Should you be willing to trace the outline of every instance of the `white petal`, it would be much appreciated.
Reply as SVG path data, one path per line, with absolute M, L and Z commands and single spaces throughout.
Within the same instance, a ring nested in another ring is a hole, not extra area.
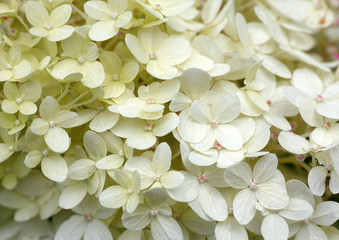
M 118 33 L 119 29 L 119 28 L 116 27 L 116 21 L 112 19 L 113 20 L 102 20 L 97 22 L 93 24 L 89 32 L 89 37 L 94 41 L 104 41 L 109 39 L 113 37 Z
M 284 176 L 282 174 L 279 170 L 275 170 L 275 172 L 272 178 L 271 178 L 266 182 L 258 184 L 258 185 L 255 191 L 258 201 L 266 208 L 274 210 L 279 209 L 281 209 L 287 206 L 289 199 L 288 195 L 287 194 Z
M 199 198 L 199 202 L 200 202 L 202 208 L 208 216 L 217 221 L 223 221 L 227 218 L 228 214 L 228 209 L 226 201 L 218 190 L 206 183 L 202 183 L 200 186 Z
M 201 124 L 195 121 L 192 116 L 190 109 L 185 109 L 187 110 L 182 111 L 179 116 L 180 118 L 180 122 L 178 126 L 178 131 L 181 137 L 186 141 L 192 143 L 196 143 L 201 141 L 206 134 L 206 133 L 208 126 L 204 124 Z
M 101 136 L 96 133 L 92 131 L 87 131 L 85 134 L 83 139 L 84 147 L 91 158 L 95 160 L 98 160 L 106 156 L 107 152 L 107 148 L 105 142 Z
M 95 165 L 98 169 L 103 169 L 110 170 L 118 168 L 123 164 L 124 160 L 124 158 L 117 154 L 111 154 L 109 155 L 108 155 L 98 161 L 97 162 Z
M 27 221 L 38 215 L 40 209 L 39 208 L 37 204 L 33 203 L 29 203 L 24 206 L 24 207 L 17 209 L 14 215 L 14 220 L 17 222 L 22 222 Z
M 215 131 L 215 135 L 216 139 L 221 145 L 229 150 L 234 150 L 234 151 L 238 150 L 242 147 L 243 143 L 243 139 L 241 135 L 237 129 L 233 126 L 229 124 L 220 124 L 216 127 Z
M 309 223 L 301 228 L 299 232 L 297 234 L 295 238 L 295 240 L 302 240 L 306 239 L 311 240 L 319 240 L 317 239 L 327 240 L 327 237 L 323 230 L 319 227 L 311 223 Z
M 55 152 L 60 153 L 66 152 L 70 145 L 70 139 L 67 132 L 63 129 L 59 127 L 55 126 L 51 128 L 50 127 L 47 133 L 44 137 L 45 141 L 49 148 Z
M 158 61 L 152 60 L 147 64 L 146 68 L 147 72 L 153 76 L 157 78 L 165 80 L 172 79 L 178 75 L 178 70 L 175 66 L 171 65 L 164 61 Z
M 275 154 L 267 154 L 259 159 L 257 163 L 255 165 L 253 171 L 253 182 L 258 183 L 262 183 L 268 181 L 273 176 L 278 165 L 278 159 Z
M 50 17 L 50 25 L 54 27 L 58 27 L 62 26 L 67 23 L 72 13 L 72 9 L 70 5 L 66 4 L 64 4 L 56 8 L 51 12 Z
M 120 186 L 111 186 L 103 191 L 100 195 L 99 200 L 101 205 L 107 208 L 119 208 L 126 204 L 128 199 L 128 194 L 127 190 Z
M 317 103 L 316 100 L 312 99 L 301 99 L 299 102 L 299 111 L 301 116 L 305 122 L 309 125 L 313 127 L 316 127 L 323 126 L 324 123 L 323 116 L 320 115 L 316 110 Z
M 142 157 L 131 157 L 125 164 L 123 170 L 129 171 L 130 172 L 137 171 L 140 173 L 141 181 L 141 189 L 144 189 L 151 185 L 154 181 L 155 172 L 153 170 L 152 164 L 150 160 L 146 158 Z
M 287 224 L 283 217 L 276 213 L 271 213 L 265 217 L 262 223 L 261 230 L 262 234 L 265 239 L 274 240 L 286 240 L 288 237 L 289 229 Z
M 256 212 L 256 208 L 255 206 L 257 201 L 256 198 L 255 194 L 253 190 L 249 188 L 247 188 L 238 193 L 234 199 L 233 204 L 233 212 L 234 216 L 236 219 L 240 224 L 245 225 L 249 223 L 253 218 Z
M 335 194 L 339 193 L 339 176 L 335 170 L 332 170 L 330 174 L 330 178 L 329 185 L 330 191 L 334 194 Z
M 127 34 L 125 38 L 126 44 L 129 49 L 135 58 L 140 62 L 144 64 L 147 64 L 149 61 L 149 56 L 142 44 L 140 40 L 131 34 Z
M 113 127 L 118 120 L 119 119 L 119 115 L 115 113 L 113 113 L 109 111 L 104 111 L 100 113 L 91 121 L 91 122 L 89 126 L 91 130 L 93 130 L 97 132 L 103 132 Z
M 231 166 L 226 169 L 224 175 L 225 180 L 228 184 L 234 188 L 239 189 L 245 188 L 249 186 L 252 182 L 252 171 L 250 167 L 247 163 L 243 162 Z
M 50 179 L 57 182 L 61 182 L 65 180 L 66 179 L 68 174 L 68 170 L 66 162 L 61 156 L 57 155 L 48 155 L 42 159 L 41 164 L 41 169 L 44 175 Z
M 211 78 L 208 73 L 202 70 L 194 68 L 195 69 L 188 69 L 183 72 L 179 78 L 180 79 L 181 87 L 185 94 L 192 99 L 197 99 L 203 96 L 208 91 L 209 85 Z
M 289 123 L 283 115 L 278 111 L 274 108 L 270 108 L 270 110 L 266 112 L 263 113 L 263 116 L 267 122 L 268 122 L 274 126 L 284 131 L 292 130 L 291 129 L 291 127 Z
M 91 2 L 86 2 L 84 5 L 84 9 L 87 14 L 92 18 L 98 20 L 106 20 L 110 18 L 111 16 L 111 11 L 108 4 L 106 2 L 100 1 L 89 1 Z
M 84 62 L 81 66 L 80 73 L 83 74 L 83 77 L 81 81 L 83 84 L 89 88 L 95 88 L 100 86 L 103 82 L 105 78 L 105 74 L 104 69 L 101 63 L 97 61 L 92 61 L 94 62 Z
M 175 129 L 178 125 L 180 120 L 178 116 L 174 113 L 167 113 L 158 121 L 155 124 L 152 130 L 153 134 L 156 136 L 161 137 L 166 135 Z
M 213 117 L 214 120 L 221 123 L 227 123 L 233 120 L 239 115 L 240 111 L 240 101 L 238 97 L 234 94 L 228 93 L 230 94 L 225 94 L 219 97 L 213 102 L 211 110 Z
M 152 161 L 152 165 L 155 172 L 156 173 L 161 174 L 165 173 L 169 170 L 171 163 L 171 159 L 172 155 L 171 150 L 169 146 L 166 142 L 162 142 L 164 143 L 159 144 L 154 152 Z
M 296 198 L 291 198 L 290 197 L 288 205 L 284 208 L 285 209 L 279 210 L 279 214 L 285 218 L 290 220 L 301 221 L 301 220 L 309 218 L 313 213 L 313 208 L 311 204 L 306 201 L 302 199 Z
M 173 170 L 172 170 L 161 176 L 160 181 L 161 185 L 166 189 L 171 189 L 177 187 L 181 184 L 182 184 L 184 180 L 184 176 L 181 172 Z
M 74 29 L 73 27 L 68 25 L 65 25 L 60 27 L 54 28 L 52 28 L 48 33 L 47 39 L 52 42 L 55 42 L 63 40 L 71 36 L 74 31 Z
M 132 135 L 126 140 L 127 144 L 131 147 L 140 150 L 144 150 L 149 148 L 153 146 L 156 142 L 156 136 L 151 132 L 144 132 L 144 133 Z
M 313 194 L 317 196 L 321 196 L 324 194 L 325 190 L 325 180 L 328 172 L 326 168 L 322 166 L 317 166 L 312 168 L 308 175 L 308 184 Z
M 70 179 L 79 180 L 84 180 L 90 177 L 94 172 L 96 170 L 95 163 L 94 161 L 87 159 L 81 159 L 76 161 L 69 166 L 69 170 L 68 176 Z
M 92 219 L 88 224 L 84 234 L 84 240 L 113 240 L 112 234 L 111 233 L 107 226 L 101 221 L 97 219 Z
M 49 15 L 46 9 L 42 4 L 38 2 L 30 1 L 25 6 L 25 11 L 27 19 L 33 26 L 40 27 L 44 27 L 45 24 L 47 24 L 49 17 Z
M 308 152 L 310 148 L 310 143 L 304 138 L 300 136 L 290 132 L 285 132 L 281 131 L 278 137 L 279 144 L 283 147 L 283 148 L 292 153 L 297 154 L 304 154 Z
M 150 214 L 151 209 L 150 208 L 145 206 L 146 205 L 139 205 L 137 209 L 131 214 L 128 214 L 124 213 L 121 218 L 123 226 L 128 229 L 133 230 L 141 230 L 144 228 L 151 222 L 152 218 Z
M 330 145 L 334 142 L 334 140 L 332 136 L 328 130 L 324 127 L 320 127 L 316 128 L 311 132 L 310 137 L 311 141 L 319 145 L 319 146 L 326 147 Z
M 226 221 L 218 223 L 215 229 L 215 236 L 217 240 L 248 240 L 248 235 L 246 229 L 237 222 L 234 217 L 229 217 Z
M 298 69 L 293 72 L 293 75 L 291 81 L 292 85 L 297 88 L 309 94 L 310 95 L 315 97 L 317 94 L 321 94 L 323 90 L 323 84 L 321 80 L 318 75 L 314 73 L 311 69 L 305 68 L 301 69 Z
M 209 235 L 214 233 L 214 230 L 216 226 L 216 223 L 214 222 L 209 222 L 202 219 L 192 210 L 186 210 L 181 216 L 181 222 L 190 230 L 196 233 L 204 235 Z
M 329 226 L 336 222 L 337 220 L 336 212 L 337 213 L 339 209 L 339 203 L 332 201 L 326 201 L 318 204 L 315 209 L 313 214 L 310 218 L 310 220 L 314 223 L 318 225 L 325 226 Z
M 76 206 L 82 201 L 85 196 L 87 192 L 86 182 L 80 182 L 69 186 L 64 189 L 60 196 L 59 202 L 59 206 L 65 209 L 70 209 Z
M 65 240 L 71 238 L 69 239 L 79 240 L 81 239 L 86 229 L 87 225 L 87 223 L 83 216 L 78 215 L 74 215 L 62 223 L 58 229 L 55 236 L 55 240 Z
M 195 100 L 191 105 L 191 111 L 193 119 L 197 122 L 203 124 L 208 124 L 212 122 L 212 117 L 211 113 L 210 108 L 207 104 L 200 100 Z
M 248 153 L 254 153 L 258 151 L 259 151 L 265 147 L 270 139 L 270 125 L 266 124 L 268 123 L 262 119 L 256 119 L 255 122 L 255 130 L 253 135 L 250 139 L 244 146 Z
M 179 64 L 183 62 L 190 56 L 192 49 L 191 45 L 189 41 L 183 38 L 175 37 L 173 37 L 175 36 L 162 40 L 161 44 L 157 50 L 156 49 L 159 59 L 167 62 L 171 65 L 175 65 Z
M 179 224 L 172 218 L 167 216 L 159 215 L 157 217 L 152 219 L 151 224 L 151 229 L 152 235 L 154 239 L 169 240 L 183 240 L 183 236 L 182 231 Z
M 328 117 L 326 118 L 337 119 L 339 118 L 339 105 L 338 101 L 329 102 L 325 101 L 327 102 L 319 103 L 318 103 L 316 107 L 316 111 L 323 116 Z
M 259 59 L 263 60 L 263 67 L 264 67 L 269 71 L 274 74 L 283 78 L 291 78 L 292 75 L 290 71 L 286 66 L 286 65 L 281 62 L 275 58 L 272 57 L 268 55 L 261 54 L 257 54 L 257 55 L 259 58 Z
M 169 196 L 177 201 L 184 202 L 189 202 L 197 198 L 199 192 L 199 188 L 200 186 L 196 176 L 195 176 L 190 173 L 186 172 L 181 172 L 185 175 L 184 181 L 182 184 L 175 188 L 171 189 L 167 189 Z

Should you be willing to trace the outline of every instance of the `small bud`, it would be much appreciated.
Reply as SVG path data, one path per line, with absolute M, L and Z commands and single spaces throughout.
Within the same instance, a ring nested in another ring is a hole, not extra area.
M 85 61 L 86 60 L 82 57 L 79 57 L 78 60 L 80 64 L 84 63 Z
M 19 104 L 23 101 L 20 97 L 16 99 L 17 104 Z
M 159 214 L 158 211 L 159 210 L 152 210 L 151 212 L 151 216 L 157 216 Z
M 203 175 L 199 177 L 199 180 L 201 183 L 206 181 L 207 177 L 206 179 L 206 176 Z
M 55 126 L 55 122 L 54 121 L 50 121 L 49 124 L 50 127 L 54 127 Z
M 47 23 L 44 28 L 47 30 L 49 30 L 53 27 L 51 25 Z
M 150 123 L 147 123 L 145 126 L 145 130 L 148 131 L 152 130 L 152 127 Z
M 150 97 L 148 98 L 147 99 L 147 103 L 154 103 L 154 99 Z
M 212 127 L 214 127 L 218 126 L 218 122 L 214 120 L 211 122 Z

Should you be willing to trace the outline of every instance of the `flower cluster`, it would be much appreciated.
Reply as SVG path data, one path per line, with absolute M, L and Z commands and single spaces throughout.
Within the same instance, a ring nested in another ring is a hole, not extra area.
M 0 6 L 0 240 L 132 240 L 152 239 L 161 240 L 215 239 L 220 240 L 333 240 L 338 239 L 339 197 L 339 0 L 149 0 L 3 0 Z

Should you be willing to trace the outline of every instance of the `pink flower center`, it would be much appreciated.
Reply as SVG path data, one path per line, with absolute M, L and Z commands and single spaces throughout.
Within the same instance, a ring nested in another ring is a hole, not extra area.
M 333 169 L 333 164 L 332 163 L 328 163 L 326 166 L 327 169 L 329 170 Z
M 323 96 L 320 94 L 319 94 L 316 96 L 317 100 L 322 101 L 323 100 Z
M 250 188 L 252 189 L 256 189 L 257 188 L 257 184 L 253 183 L 251 183 Z
M 90 216 L 86 214 L 85 213 L 84 218 L 86 221 L 90 220 Z
M 220 150 L 224 147 L 218 142 L 216 143 L 216 147 L 219 151 Z
M 214 120 L 211 122 L 212 127 L 216 127 L 218 124 L 218 122 Z
M 305 219 L 303 220 L 302 221 L 303 224 L 308 224 L 308 219 Z
M 151 55 L 151 59 L 157 59 L 157 54 L 154 52 L 152 52 Z
M 272 104 L 272 101 L 270 100 L 268 100 L 266 101 L 268 105 Z
M 150 103 L 154 103 L 154 99 L 150 97 L 148 99 L 147 97 L 147 102 Z
M 81 65 L 85 60 L 83 57 L 79 57 L 78 60 Z
M 296 159 L 301 162 L 305 160 L 306 156 L 305 154 L 300 154 L 298 155 L 297 155 Z
M 325 125 L 327 127 L 331 127 L 331 126 L 330 122 L 327 121 Z
M 159 214 L 158 211 L 159 210 L 152 210 L 151 212 L 151 216 L 157 216 Z
M 155 4 L 155 9 L 160 10 L 161 9 L 161 5 L 159 4 Z
M 51 25 L 47 23 L 44 28 L 47 30 L 49 30 L 53 27 Z
M 150 131 L 152 128 L 151 124 L 149 123 L 148 122 L 145 126 L 145 130 L 148 131 Z
M 201 182 L 205 182 L 206 180 L 206 176 L 203 175 L 199 177 L 199 181 Z

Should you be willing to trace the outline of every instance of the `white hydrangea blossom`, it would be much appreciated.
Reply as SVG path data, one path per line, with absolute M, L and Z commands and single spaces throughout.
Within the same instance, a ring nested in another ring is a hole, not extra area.
M 339 206 L 337 195 L 339 191 L 339 44 L 339 0 L 179 0 L 3 0 L 0 6 L 0 240 L 114 240 L 170 239 L 249 240 L 338 240 L 338 235 Z

